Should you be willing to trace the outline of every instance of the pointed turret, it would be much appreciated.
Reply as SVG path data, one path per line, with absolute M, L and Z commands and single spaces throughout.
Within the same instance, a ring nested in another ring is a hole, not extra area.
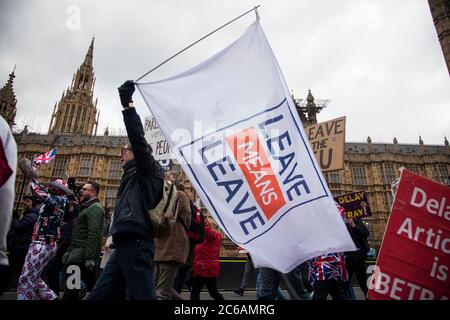
M 311 91 L 309 88 L 307 98 L 307 103 L 306 107 L 308 115 L 308 121 L 309 119 L 310 123 L 315 124 L 317 123 L 317 117 L 316 119 L 317 110 L 316 103 L 315 105 L 313 94 L 312 96 Z
M 15 118 L 17 110 L 17 100 L 14 91 L 14 82 L 16 66 L 14 66 L 13 71 L 9 74 L 9 78 L 5 85 L 0 89 L 0 114 L 8 123 L 12 127 L 15 123 Z

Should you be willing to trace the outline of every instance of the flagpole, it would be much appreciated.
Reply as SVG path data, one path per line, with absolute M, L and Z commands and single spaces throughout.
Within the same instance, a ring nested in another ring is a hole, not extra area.
M 201 38 L 183 49 L 167 59 L 134 81 L 135 82 L 137 82 L 149 74 L 157 69 L 177 56 L 191 47 L 208 37 L 223 28 L 242 17 L 253 11 L 255 11 L 256 17 L 259 21 L 259 15 L 257 10 L 260 6 L 261 5 L 257 5 L 257 6 L 235 18 L 234 19 L 219 27 L 214 30 Z
M 19 207 L 21 200 L 23 192 L 23 191 L 25 184 L 25 175 L 23 175 L 23 179 L 20 192 L 19 195 L 18 202 L 17 200 L 15 212 L 17 214 L 19 214 Z
M 24 187 L 25 189 L 25 184 L 27 180 L 27 176 L 26 178 L 24 174 L 23 176 L 22 185 L 20 188 L 19 199 L 17 199 L 16 208 L 15 212 L 17 213 L 15 214 L 19 214 L 19 207 L 21 199 L 22 201 L 23 191 Z M 36 157 L 36 153 L 33 153 L 33 156 L 31 158 L 31 166 L 33 166 L 34 157 L 35 159 Z
M 16 205 L 15 213 L 18 214 L 19 214 L 19 208 L 22 197 L 26 179 L 25 174 L 23 175 L 23 179 L 19 195 Z M 36 155 L 37 154 L 33 153 L 32 158 L 31 164 L 33 161 Z

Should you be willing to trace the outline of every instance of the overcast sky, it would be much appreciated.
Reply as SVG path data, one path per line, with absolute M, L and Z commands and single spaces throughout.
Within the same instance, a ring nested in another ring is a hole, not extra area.
M 83 61 L 93 35 L 95 33 L 94 68 L 97 79 L 94 93 L 101 111 L 98 133 L 102 135 L 105 127 L 122 128 L 121 108 L 116 89 L 124 80 L 135 79 L 179 50 L 231 19 L 260 3 L 261 24 L 280 64 L 289 87 L 297 98 L 306 98 L 309 87 L 316 98 L 331 99 L 330 105 L 317 116 L 320 122 L 347 115 L 347 141 L 366 141 L 368 135 L 375 142 L 391 142 L 395 136 L 400 143 L 418 143 L 419 133 L 426 144 L 443 144 L 445 135 L 450 140 L 450 80 L 427 1 L 423 0 L 257 0 L 223 0 L 219 1 L 203 0 L 90 1 L 0 0 L 0 86 L 6 82 L 13 67 L 17 63 L 15 90 L 18 101 L 17 123 L 21 128 L 26 122 L 35 130 L 47 133 L 52 108 L 70 84 L 73 74 Z M 149 76 L 145 80 L 156 80 L 180 73 L 219 51 L 240 36 L 255 19 L 255 14 L 250 14 L 205 40 Z M 135 102 L 141 115 L 150 114 L 136 91 Z

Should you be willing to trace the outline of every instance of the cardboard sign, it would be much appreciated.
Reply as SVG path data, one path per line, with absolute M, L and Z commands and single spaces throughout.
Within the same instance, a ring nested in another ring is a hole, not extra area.
M 345 133 L 345 124 L 346 118 L 344 117 L 337 118 L 329 121 L 316 124 L 305 128 L 306 133 L 317 160 L 323 172 L 338 170 L 344 169 L 344 155 Z
M 171 160 L 171 152 L 169 143 L 160 130 L 156 121 L 153 116 L 145 117 L 145 123 L 144 128 L 145 138 L 151 146 L 153 150 L 153 155 L 155 159 L 159 161 L 164 160 Z
M 366 194 L 364 191 L 360 191 L 348 194 L 339 196 L 334 198 L 337 203 L 344 208 L 346 214 L 349 219 L 353 219 L 366 217 L 372 215 L 368 202 Z
M 368 281 L 369 287 L 368 299 L 423 300 L 447 300 L 450 296 L 450 280 L 449 276 L 450 258 L 450 188 L 405 170 L 403 170 L 379 255 L 373 274 Z

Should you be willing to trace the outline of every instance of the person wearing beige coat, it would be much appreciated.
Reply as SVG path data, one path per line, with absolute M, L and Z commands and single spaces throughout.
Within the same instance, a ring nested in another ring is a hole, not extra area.
M 155 239 L 155 255 L 154 259 L 155 265 L 155 270 L 154 279 L 158 300 L 171 300 L 173 291 L 172 289 L 176 275 L 180 266 L 186 263 L 189 252 L 189 240 L 187 232 L 191 221 L 191 209 L 189 197 L 184 190 L 180 175 L 176 171 L 171 171 L 166 174 L 165 179 L 175 184 L 178 191 L 178 214 L 177 219 L 168 236 L 162 239 Z

